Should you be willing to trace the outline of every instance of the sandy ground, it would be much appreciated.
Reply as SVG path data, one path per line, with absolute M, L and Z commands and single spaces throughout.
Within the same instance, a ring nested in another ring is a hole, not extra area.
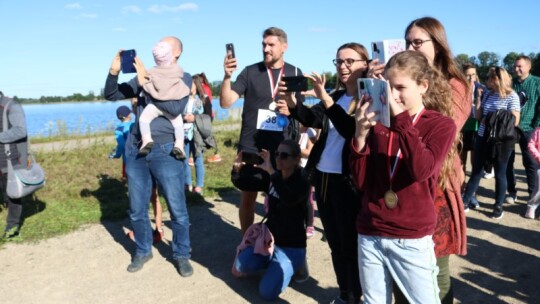
M 240 235 L 237 211 L 239 196 L 238 192 L 228 192 L 202 203 L 189 203 L 191 226 L 193 277 L 181 278 L 174 267 L 169 241 L 172 237 L 168 215 L 164 215 L 166 228 L 166 240 L 153 248 L 154 258 L 146 264 L 142 270 L 133 274 L 125 271 L 135 246 L 125 235 L 125 230 L 129 225 L 128 220 L 91 225 L 67 235 L 35 243 L 25 244 L 8 244 L 0 250 L 0 303 L 228 303 L 263 303 L 257 293 L 258 278 L 236 279 L 229 273 L 236 246 L 240 240 Z M 506 206 L 504 218 L 495 221 L 487 216 L 491 212 L 494 180 L 482 180 L 479 200 L 483 202 L 480 209 L 468 212 L 468 255 L 464 257 L 453 256 L 451 260 L 452 274 L 457 303 L 538 303 L 540 296 L 539 274 L 540 268 L 540 220 L 526 220 L 522 215 L 525 210 L 526 189 L 522 170 L 518 170 L 519 184 L 518 204 Z M 308 241 L 308 256 L 311 278 L 303 284 L 292 283 L 277 303 L 329 303 L 338 293 L 327 244 L 321 240 L 321 224 L 316 218 L 317 235 Z M 262 213 L 261 204 L 258 204 L 258 219 Z

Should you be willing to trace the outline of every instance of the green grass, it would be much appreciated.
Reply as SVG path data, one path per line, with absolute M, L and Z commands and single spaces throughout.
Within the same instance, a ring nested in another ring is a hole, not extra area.
M 127 186 L 121 179 L 121 159 L 109 160 L 107 156 L 113 145 L 95 143 L 92 147 L 62 152 L 40 153 L 35 154 L 37 160 L 45 170 L 47 179 L 45 187 L 37 192 L 31 197 L 23 198 L 23 223 L 21 231 L 21 237 L 16 238 L 14 242 L 36 241 L 71 232 L 86 224 L 97 223 L 103 220 L 112 220 L 125 219 L 129 205 L 127 193 Z M 206 174 L 204 192 L 204 197 L 217 197 L 222 193 L 235 189 L 230 180 L 230 169 L 236 153 L 236 146 L 240 130 L 219 132 L 215 133 L 219 146 L 219 153 L 223 160 L 217 163 L 209 163 L 205 164 Z M 188 204 L 196 203 L 205 199 L 188 192 L 187 197 Z M 3 207 L 0 216 L 0 227 L 4 229 L 7 210 Z M 205 159 L 214 154 L 212 149 L 204 154 Z M 161 197 L 162 204 L 166 210 L 165 200 Z M 0 246 L 5 242 L 0 238 Z

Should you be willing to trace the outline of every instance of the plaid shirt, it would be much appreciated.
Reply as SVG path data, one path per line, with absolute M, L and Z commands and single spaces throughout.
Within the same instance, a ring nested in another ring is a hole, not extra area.
M 513 84 L 513 89 L 520 97 L 521 105 L 520 120 L 519 127 L 526 132 L 532 131 L 540 125 L 540 78 L 531 74 L 523 82 L 519 82 L 518 79 L 514 79 Z M 525 93 L 527 100 L 523 101 L 523 96 L 519 93 L 521 92 Z

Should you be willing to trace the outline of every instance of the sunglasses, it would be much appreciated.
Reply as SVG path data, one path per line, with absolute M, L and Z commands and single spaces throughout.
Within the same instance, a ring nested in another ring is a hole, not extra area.
M 284 152 L 276 151 L 274 154 L 275 157 L 280 159 L 283 160 L 287 159 L 289 157 L 296 157 L 296 156 L 291 154 L 287 152 Z

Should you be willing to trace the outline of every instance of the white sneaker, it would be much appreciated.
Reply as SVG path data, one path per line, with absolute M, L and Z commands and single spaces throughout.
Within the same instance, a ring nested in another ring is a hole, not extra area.
M 505 203 L 510 204 L 515 204 L 517 199 L 517 194 L 512 194 L 508 195 L 505 199 Z
M 527 210 L 524 216 L 524 217 L 529 219 L 533 219 L 535 218 L 535 214 L 536 208 L 533 208 L 529 206 L 528 205 Z
M 493 170 L 490 172 L 489 173 L 484 171 L 484 173 L 483 178 L 488 179 L 492 179 L 494 176 L 494 172 Z

